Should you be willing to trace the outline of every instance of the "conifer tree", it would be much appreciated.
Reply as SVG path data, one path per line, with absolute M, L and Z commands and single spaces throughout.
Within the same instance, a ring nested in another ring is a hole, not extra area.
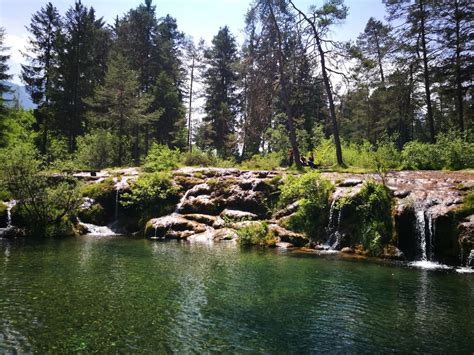
M 55 91 L 54 96 L 57 125 L 67 138 L 70 152 L 75 151 L 75 138 L 86 131 L 85 113 L 87 108 L 84 99 L 91 96 L 98 85 L 102 84 L 105 75 L 107 54 L 110 44 L 110 32 L 106 29 L 102 19 L 97 19 L 93 8 L 88 8 L 78 1 L 66 13 L 64 21 L 64 32 L 59 39 L 60 43 L 58 76 L 55 85 Z
M 5 32 L 4 28 L 0 27 L 0 146 L 4 146 L 4 139 L 3 135 L 5 131 L 4 122 L 8 111 L 5 104 L 4 100 L 3 95 L 9 92 L 9 86 L 4 82 L 12 77 L 8 73 L 9 67 L 7 63 L 10 57 L 10 55 L 4 53 L 9 49 L 4 46 L 5 38 Z
M 94 96 L 85 101 L 90 106 L 89 118 L 91 125 L 112 131 L 117 136 L 118 146 L 115 164 L 119 166 L 123 165 L 123 158 L 127 144 L 132 140 L 132 147 L 136 147 L 139 143 L 140 138 L 139 133 L 142 126 L 150 117 L 145 114 L 150 102 L 147 96 L 140 94 L 137 72 L 130 69 L 126 59 L 119 53 L 110 53 L 107 72 L 104 80 L 104 84 L 95 89 Z M 139 158 L 134 148 L 131 153 L 133 159 L 137 162 Z
M 30 26 L 27 28 L 30 33 L 29 44 L 29 53 L 24 55 L 29 63 L 28 65 L 22 65 L 22 80 L 25 82 L 27 90 L 30 94 L 33 102 L 39 107 L 35 112 L 36 120 L 42 127 L 42 152 L 46 154 L 48 143 L 48 135 L 50 128 L 52 112 L 51 111 L 51 103 L 52 87 L 54 82 L 54 78 L 57 73 L 59 63 L 58 50 L 58 39 L 61 35 L 62 21 L 57 9 L 49 2 L 42 8 L 32 16 Z
M 226 157 L 236 153 L 235 130 L 238 105 L 236 90 L 237 76 L 236 72 L 237 50 L 235 39 L 230 32 L 228 27 L 223 27 L 213 39 L 212 43 L 212 47 L 205 52 L 207 67 L 204 74 L 205 90 L 205 115 L 203 119 L 204 139 L 207 143 L 207 148 L 216 149 L 219 156 Z

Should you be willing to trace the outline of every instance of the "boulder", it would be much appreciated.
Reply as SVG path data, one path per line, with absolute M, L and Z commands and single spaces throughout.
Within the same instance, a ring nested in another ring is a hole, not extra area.
M 187 215 L 183 215 L 183 217 L 189 220 L 204 224 L 210 226 L 214 226 L 214 224 L 216 224 L 218 217 L 210 215 L 202 214 L 185 214 Z
M 382 255 L 382 257 L 386 259 L 397 260 L 405 260 L 405 256 L 403 252 L 401 251 L 396 247 L 392 245 L 387 245 L 384 249 Z
M 191 221 L 179 215 L 170 215 L 167 216 L 149 220 L 146 225 L 145 230 L 145 237 L 153 239 L 185 239 L 194 234 L 206 232 L 206 225 L 193 221 Z
M 269 231 L 279 238 L 281 242 L 291 243 L 293 245 L 298 247 L 302 247 L 309 243 L 309 239 L 305 235 L 288 230 L 276 224 L 270 224 L 269 227 Z
M 215 241 L 228 240 L 235 240 L 239 237 L 238 236 L 235 230 L 228 228 L 223 228 L 216 231 L 214 231 L 213 238 Z
M 289 216 L 296 212 L 300 206 L 299 200 L 289 205 L 283 209 L 276 212 L 273 216 L 274 219 L 281 219 L 281 218 Z
M 256 214 L 249 212 L 238 210 L 225 209 L 225 210 L 221 212 L 220 217 L 221 217 L 225 220 L 227 219 L 233 221 L 242 221 L 255 220 L 259 218 Z

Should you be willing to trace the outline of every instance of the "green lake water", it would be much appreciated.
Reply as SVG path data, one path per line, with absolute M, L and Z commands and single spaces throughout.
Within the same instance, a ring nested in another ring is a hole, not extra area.
M 407 267 L 267 250 L 242 251 L 229 243 L 210 245 L 154 242 L 142 239 L 82 237 L 76 239 L 12 242 L 0 240 L 0 352 L 146 352 L 304 353 L 317 352 L 367 352 L 474 353 L 474 274 L 458 274 L 454 272 L 411 269 Z

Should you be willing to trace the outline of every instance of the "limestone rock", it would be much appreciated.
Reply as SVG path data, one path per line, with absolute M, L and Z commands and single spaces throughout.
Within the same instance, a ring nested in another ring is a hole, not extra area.
M 285 242 L 293 244 L 294 246 L 301 247 L 306 245 L 309 241 L 309 240 L 305 235 L 291 231 L 288 230 L 276 224 L 272 224 L 270 225 L 269 226 L 269 231 L 273 233 L 279 238 L 281 242 Z
M 225 220 L 226 219 L 233 221 L 242 221 L 255 220 L 259 218 L 256 214 L 249 212 L 237 210 L 227 209 L 225 209 L 225 210 L 221 212 L 220 217 L 221 217 Z
M 145 235 L 147 238 L 158 239 L 185 239 L 194 234 L 206 232 L 206 226 L 200 223 L 193 221 L 191 221 L 179 215 L 170 215 L 167 216 L 149 220 L 145 228 Z

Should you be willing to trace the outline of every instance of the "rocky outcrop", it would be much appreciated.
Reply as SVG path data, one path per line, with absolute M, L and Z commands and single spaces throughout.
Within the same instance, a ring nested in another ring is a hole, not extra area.
M 278 183 L 287 171 L 246 171 L 235 169 L 201 168 L 184 168 L 173 172 L 174 183 L 181 188 L 180 200 L 172 215 L 151 219 L 145 229 L 145 235 L 150 238 L 205 240 L 236 239 L 236 230 L 251 226 L 257 222 L 266 222 L 270 233 L 274 235 L 281 247 L 308 246 L 321 249 L 358 250 L 362 253 L 360 240 L 353 236 L 358 233 L 366 233 L 361 229 L 360 210 L 367 207 L 364 201 L 357 199 L 367 180 L 382 182 L 377 174 L 353 174 L 330 172 L 321 173 L 322 177 L 331 181 L 335 187 L 325 213 L 326 224 L 325 232 L 320 235 L 306 235 L 289 230 L 291 224 L 287 223 L 301 208 L 299 200 L 276 211 L 275 207 L 279 192 Z M 384 176 L 384 181 L 390 190 L 393 202 L 391 207 L 384 207 L 392 222 L 389 229 L 386 222 L 383 231 L 390 231 L 381 236 L 383 243 L 375 246 L 375 254 L 387 258 L 417 260 L 422 258 L 453 264 L 466 263 L 473 248 L 473 216 L 460 216 L 457 212 L 463 202 L 466 192 L 474 190 L 474 172 L 417 171 L 413 172 L 392 172 Z M 95 198 L 93 204 L 102 206 L 108 213 L 106 220 L 110 221 L 110 211 L 112 204 L 116 203 L 115 187 L 127 188 L 129 182 L 139 175 L 135 168 L 115 177 L 113 192 L 104 191 L 103 200 Z M 103 172 L 96 172 L 93 177 L 89 172 L 75 175 L 99 186 L 110 184 L 110 180 L 121 173 L 108 174 Z M 101 209 L 96 206 L 95 215 L 100 217 Z M 377 237 L 378 230 L 372 237 Z

